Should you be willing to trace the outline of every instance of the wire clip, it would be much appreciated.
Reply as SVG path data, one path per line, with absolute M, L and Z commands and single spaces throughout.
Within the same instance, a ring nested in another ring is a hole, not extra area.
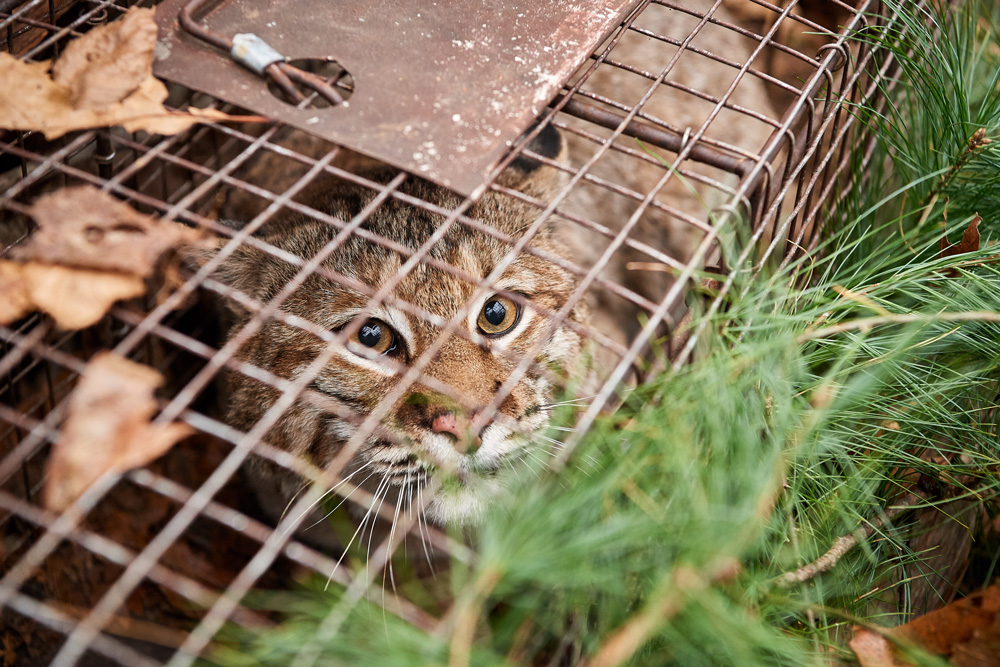
M 252 33 L 241 33 L 235 35 L 232 40 L 231 56 L 234 60 L 255 72 L 259 75 L 263 76 L 267 67 L 277 62 L 284 62 L 285 58 L 260 37 Z

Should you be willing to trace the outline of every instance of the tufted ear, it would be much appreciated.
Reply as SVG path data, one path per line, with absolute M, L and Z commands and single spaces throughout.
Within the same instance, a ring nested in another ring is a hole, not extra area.
M 520 191 L 544 201 L 548 201 L 568 182 L 568 176 L 565 172 L 522 153 L 508 167 L 498 179 L 501 184 Z M 556 162 L 565 162 L 567 150 L 566 142 L 559 130 L 550 124 L 546 124 L 542 130 L 526 146 L 527 150 Z M 537 128 L 537 122 L 525 133 L 529 134 Z

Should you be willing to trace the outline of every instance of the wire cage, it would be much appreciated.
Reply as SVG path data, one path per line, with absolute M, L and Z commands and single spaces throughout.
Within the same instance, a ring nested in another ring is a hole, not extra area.
M 398 515 L 385 485 L 347 481 L 356 453 L 375 439 L 389 452 L 402 445 L 384 432 L 384 417 L 421 388 L 485 423 L 501 422 L 525 378 L 544 385 L 548 396 L 576 390 L 575 432 L 553 456 L 563 462 L 600 412 L 614 407 L 623 387 L 691 361 L 703 332 L 684 323 L 690 305 L 715 313 L 746 276 L 809 252 L 822 240 L 824 218 L 844 194 L 847 166 L 867 159 L 873 142 L 843 102 L 880 104 L 893 64 L 848 38 L 871 24 L 895 20 L 879 1 L 641 0 L 626 14 L 471 197 L 460 196 L 281 124 L 208 122 L 171 136 L 109 128 L 77 131 L 52 141 L 33 131 L 0 131 L 0 257 L 9 257 L 32 236 L 31 203 L 69 185 L 93 185 L 142 212 L 197 228 L 218 240 L 213 249 L 178 263 L 142 297 L 119 302 L 93 327 L 66 331 L 40 313 L 0 327 L 0 522 L 3 538 L 0 586 L 4 664 L 192 664 L 226 623 L 265 628 L 274 620 L 242 604 L 249 590 L 285 586 L 300 569 L 314 572 L 346 590 L 342 606 L 367 596 L 417 628 L 432 629 L 441 621 L 404 597 L 376 576 L 411 533 L 439 553 L 468 560 L 470 549 L 412 510 Z M 154 424 L 185 423 L 192 432 L 161 459 L 123 474 L 104 474 L 63 511 L 48 510 L 42 500 L 49 459 L 88 363 L 106 350 L 161 372 Z M 57 57 L 69 41 L 122 15 L 132 3 L 97 0 L 0 1 L 0 47 L 25 62 Z M 392 381 L 375 406 L 344 399 L 324 384 L 324 369 L 363 335 L 372 338 L 371 321 L 395 328 L 403 353 L 386 361 Z M 371 543 L 369 568 L 337 567 L 338 550 L 305 534 L 310 503 L 333 487 L 363 518 L 376 513 L 395 525 Z M 537 340 L 523 349 L 494 344 L 469 324 L 470 311 L 493 293 L 511 312 L 531 312 Z M 483 399 L 452 381 L 475 368 L 444 376 L 433 369 L 451 344 L 487 350 L 502 371 Z M 283 514 L 263 509 L 245 464 L 251 459 L 273 479 L 309 479 L 313 484 Z M 343 285 L 364 302 L 349 322 L 330 322 L 300 303 L 325 285 Z M 304 405 L 329 430 L 331 418 L 343 431 L 337 449 L 289 446 L 286 432 Z M 557 334 L 576 339 L 595 370 L 580 375 L 538 362 L 539 350 Z M 487 237 L 499 260 L 478 270 L 434 249 L 450 235 Z M 510 265 L 540 266 L 566 285 L 563 297 L 547 300 L 502 278 Z M 372 246 L 393 270 L 373 285 L 330 260 Z M 227 272 L 227 260 L 242 253 L 274 268 L 282 277 L 265 291 Z M 434 300 L 400 292 L 416 275 L 429 286 L 460 284 L 458 304 L 435 310 Z M 194 102 L 241 114 L 210 95 L 171 85 L 170 107 Z M 523 217 L 515 233 L 483 221 L 491 206 Z M 392 230 L 392 214 L 429 221 L 422 237 Z M 577 241 L 567 252 L 544 240 L 554 219 Z M 301 355 L 292 344 L 258 344 L 268 330 L 310 341 Z M 310 242 L 295 239 L 288 219 L 319 234 Z M 249 407 L 234 412 L 232 394 L 242 389 Z M 524 181 L 545 173 L 545 192 Z

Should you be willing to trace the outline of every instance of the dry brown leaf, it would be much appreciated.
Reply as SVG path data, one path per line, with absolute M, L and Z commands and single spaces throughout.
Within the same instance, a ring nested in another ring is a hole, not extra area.
M 932 653 L 943 655 L 950 655 L 956 646 L 969 642 L 984 630 L 996 624 L 996 611 L 985 607 L 983 603 L 987 599 L 983 593 L 960 599 L 946 606 L 919 617 L 892 631 L 893 635 L 918 645 Z
M 1000 583 L 996 583 L 983 592 L 958 600 L 946 606 L 916 618 L 900 627 L 884 631 L 886 636 L 858 627 L 850 644 L 863 667 L 905 667 L 912 664 L 903 659 L 886 637 L 921 648 L 927 652 L 951 658 L 951 664 L 963 667 L 1000 667 Z
M 127 13 L 118 21 L 93 28 L 83 37 L 70 42 L 52 68 L 52 80 L 70 91 L 72 105 L 80 109 L 99 109 L 121 101 L 136 90 L 152 71 L 153 53 L 157 38 L 157 30 L 152 9 L 138 8 Z
M 978 226 L 981 221 L 981 217 L 977 214 L 973 218 L 963 234 L 962 240 L 958 243 L 953 245 L 949 244 L 946 235 L 941 238 L 939 242 L 939 259 L 975 251 L 980 249 L 980 235 L 978 230 Z M 945 275 L 955 277 L 959 275 L 958 269 L 953 267 L 945 270 Z M 982 263 L 978 262 L 964 263 L 961 265 L 976 265 Z
M 0 323 L 7 324 L 36 310 L 47 312 L 63 329 L 79 329 L 96 323 L 116 301 L 142 295 L 145 291 L 144 279 L 152 274 L 161 256 L 169 249 L 198 243 L 202 236 L 199 232 L 174 222 L 157 219 L 140 213 L 110 195 L 91 186 L 76 186 L 62 189 L 38 199 L 29 211 L 39 225 L 30 239 L 12 251 L 11 256 L 24 262 L 0 261 Z
M 169 111 L 162 104 L 167 98 L 166 86 L 152 75 L 152 52 L 157 32 L 152 9 L 133 8 L 120 20 L 92 30 L 69 44 L 60 59 L 52 66 L 53 79 L 48 74 L 51 62 L 25 63 L 6 53 L 0 53 L 0 90 L 18 93 L 0 95 L 0 128 L 42 131 L 48 139 L 55 139 L 70 131 L 100 127 L 120 125 L 130 132 L 141 130 L 158 134 L 175 134 L 201 122 L 225 120 L 254 120 L 250 118 L 230 116 L 219 111 L 189 109 L 190 113 Z
M 940 250 L 939 258 L 945 258 L 958 254 L 962 254 L 979 250 L 980 246 L 980 234 L 978 230 L 978 226 L 981 221 L 981 217 L 977 214 L 970 222 L 968 227 L 963 234 L 962 240 L 958 243 L 950 246 L 945 235 L 941 237 L 939 244 Z
M 13 258 L 85 269 L 97 269 L 119 272 L 149 278 L 163 253 L 178 246 L 195 244 L 203 237 L 198 231 L 175 222 L 151 217 L 140 213 L 109 194 L 90 185 L 63 188 L 36 200 L 29 211 L 38 224 L 30 239 L 12 252 Z
M 146 288 L 142 278 L 124 274 L 72 268 L 35 262 L 23 263 L 0 260 L 0 324 L 8 324 L 38 309 L 52 316 L 58 326 L 64 329 L 78 329 L 93 325 L 101 319 L 114 302 L 142 295 Z
M 94 357 L 87 365 L 69 402 L 67 418 L 49 461 L 44 501 L 46 507 L 54 511 L 62 511 L 75 501 L 91 483 L 107 472 L 120 473 L 142 466 L 160 457 L 178 441 L 194 431 L 188 426 L 180 423 L 153 425 L 149 421 L 158 409 L 152 392 L 163 382 L 162 376 L 152 368 L 126 360 L 109 352 L 103 352 Z
M 862 667 L 905 667 L 905 663 L 898 662 L 893 654 L 891 643 L 882 635 L 867 629 L 858 627 L 855 631 L 854 636 L 849 642 L 849 646 L 855 653 Z

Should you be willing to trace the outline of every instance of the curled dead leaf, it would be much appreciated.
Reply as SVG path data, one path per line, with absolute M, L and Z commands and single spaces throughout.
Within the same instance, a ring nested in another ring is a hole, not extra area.
M 140 213 L 110 195 L 91 186 L 76 186 L 62 189 L 38 199 L 29 211 L 39 225 L 27 242 L 13 249 L 10 256 L 22 262 L 0 261 L 0 324 L 7 324 L 37 310 L 50 314 L 62 329 L 77 329 L 95 324 L 116 301 L 142 295 L 146 290 L 145 281 L 162 262 L 158 261 L 169 249 L 198 244 L 201 239 L 199 232 L 174 222 L 157 219 Z
M 977 214 L 972 219 L 963 234 L 962 240 L 954 245 L 950 245 L 946 235 L 942 236 L 939 242 L 939 260 L 956 255 L 972 252 L 979 250 L 981 241 L 978 226 L 981 221 L 981 217 Z M 946 270 L 945 274 L 952 277 L 957 277 L 959 274 L 958 269 L 953 267 Z M 977 261 L 972 263 L 972 265 L 981 263 Z
M 92 186 L 85 185 L 64 188 L 35 200 L 29 212 L 39 225 L 28 241 L 13 251 L 13 258 L 86 269 L 115 271 L 141 277 L 149 277 L 161 256 L 169 249 L 198 243 L 203 236 L 196 230 L 174 222 L 151 217 L 136 211 L 127 204 Z
M 64 329 L 79 329 L 96 324 L 116 301 L 142 295 L 145 291 L 145 284 L 142 278 L 124 274 L 69 268 L 53 264 L 0 261 L 0 324 L 8 324 L 35 311 L 42 311 L 52 316 L 58 326 Z
M 882 635 L 864 628 L 855 628 L 854 636 L 849 642 L 849 646 L 855 653 L 862 667 L 906 667 L 906 663 L 898 662 L 893 654 L 891 643 Z
M 67 418 L 49 460 L 44 499 L 45 506 L 51 510 L 62 511 L 75 501 L 89 486 L 106 472 L 121 473 L 145 465 L 166 453 L 176 442 L 193 432 L 189 426 L 179 423 L 151 425 L 150 421 L 158 408 L 152 392 L 163 382 L 162 376 L 152 368 L 122 358 L 105 351 L 94 357 L 87 365 L 69 402 Z
M 944 258 L 959 254 L 977 251 L 980 247 L 980 235 L 978 228 L 982 218 L 978 215 L 975 215 L 964 232 L 962 239 L 959 243 L 952 245 L 949 244 L 946 236 L 942 236 L 939 242 L 940 251 L 939 258 Z
M 949 657 L 951 664 L 962 666 L 1000 667 L 1000 583 L 995 583 L 984 591 L 956 601 L 946 606 L 918 617 L 901 626 L 879 633 L 856 627 L 854 637 L 849 643 L 863 667 L 906 667 L 911 665 L 894 646 L 894 642 L 901 642 L 937 655 Z
M 69 44 L 49 74 L 50 62 L 24 63 L 8 53 L 0 53 L 0 90 L 18 93 L 0 95 L 0 128 L 42 131 L 50 141 L 74 130 L 120 125 L 130 132 L 141 130 L 158 134 L 175 134 L 201 122 L 228 120 L 250 121 L 263 119 L 255 117 L 235 117 L 213 110 L 171 111 L 162 106 L 168 95 L 165 85 L 152 75 L 152 63 L 157 31 L 152 9 L 133 8 L 119 20 L 92 30 Z
M 153 53 L 157 38 L 157 29 L 154 19 L 154 10 L 138 8 L 125 14 L 119 21 L 95 27 L 82 38 L 70 41 L 58 60 L 52 67 L 52 80 L 70 91 L 70 102 L 78 109 L 97 109 L 120 102 L 137 89 L 152 71 Z

